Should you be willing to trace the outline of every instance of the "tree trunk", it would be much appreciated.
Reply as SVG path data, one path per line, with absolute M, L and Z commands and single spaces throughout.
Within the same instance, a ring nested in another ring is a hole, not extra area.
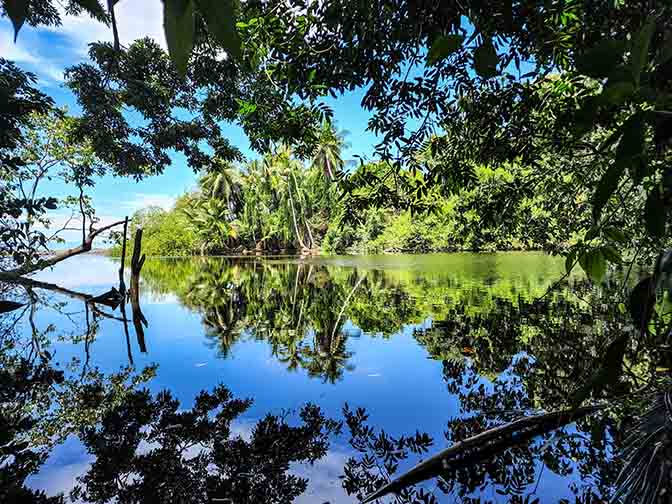
M 291 189 L 291 183 L 288 177 L 287 183 L 288 192 L 292 214 L 293 223 L 298 242 L 300 246 L 304 249 L 306 249 L 306 247 L 302 240 L 301 235 L 299 231 L 296 217 L 296 213 L 293 200 Z

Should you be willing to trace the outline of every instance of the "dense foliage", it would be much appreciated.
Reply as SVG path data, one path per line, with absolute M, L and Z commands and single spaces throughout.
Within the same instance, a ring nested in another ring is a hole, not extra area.
M 156 208 L 139 211 L 132 219 L 132 228 L 143 227 L 145 253 L 155 256 L 180 256 L 198 254 L 231 254 L 245 251 L 262 253 L 319 250 L 324 253 L 420 252 L 474 250 L 520 250 L 541 249 L 558 252 L 577 242 L 590 218 L 587 192 L 568 176 L 551 191 L 551 181 L 500 209 L 496 208 L 502 194 L 521 184 L 529 170 L 515 163 L 493 168 L 478 166 L 473 169 L 476 179 L 473 186 L 448 195 L 434 189 L 424 197 L 428 209 L 421 213 L 402 208 L 376 207 L 365 210 L 357 224 L 343 220 L 347 210 L 336 180 L 344 173 L 324 157 L 324 149 L 321 145 L 308 165 L 293 157 L 289 149 L 281 147 L 273 154 L 237 167 L 224 163 L 200 179 L 198 189 L 181 197 L 170 212 Z M 558 211 L 564 191 L 575 190 L 577 213 L 572 219 Z M 383 176 L 387 169 L 387 164 L 364 164 L 356 168 L 353 177 Z M 402 171 L 398 177 L 422 181 L 422 175 Z M 378 189 L 362 188 L 359 192 L 373 198 Z M 118 243 L 113 253 L 121 252 Z

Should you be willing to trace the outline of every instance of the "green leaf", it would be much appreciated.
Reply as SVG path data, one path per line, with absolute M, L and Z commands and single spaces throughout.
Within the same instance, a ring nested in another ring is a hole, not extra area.
M 656 279 L 652 276 L 648 276 L 643 279 L 634 287 L 629 296 L 628 303 L 628 307 L 636 327 L 643 331 L 648 326 L 654 311 L 656 300 Z
M 612 226 L 604 227 L 603 233 L 605 236 L 613 241 L 620 243 L 627 243 L 627 238 L 623 232 L 623 231 L 616 227 Z
M 642 114 L 634 114 L 627 119 L 622 128 L 623 134 L 616 151 L 616 160 L 625 161 L 633 157 L 640 156 L 644 149 L 644 144 L 645 140 L 644 136 L 645 132 L 644 123 Z
M 614 264 L 618 264 L 622 263 L 622 257 L 620 252 L 613 246 L 608 245 L 602 247 L 601 250 L 603 255 L 607 261 Z
M 170 56 L 177 70 L 182 76 L 186 75 L 188 62 L 194 42 L 194 33 L 195 29 L 194 18 L 194 6 L 192 0 L 164 0 L 164 29 Z
M 582 385 L 574 394 L 572 400 L 573 405 L 577 406 L 590 396 L 591 392 L 603 390 L 607 385 L 613 385 L 618 382 L 623 370 L 623 361 L 629 340 L 627 336 L 620 336 L 612 341 L 606 351 L 600 367 L 586 384 Z
M 241 41 L 236 28 L 236 20 L 239 10 L 239 4 L 238 0 L 197 0 L 199 10 L 205 20 L 208 30 L 233 59 L 241 59 Z
M 449 56 L 460 48 L 464 40 L 462 35 L 451 34 L 444 36 L 439 36 L 432 44 L 427 56 L 427 65 L 433 65 Z
M 625 102 L 628 98 L 634 94 L 636 87 L 630 82 L 622 82 L 609 83 L 603 90 L 599 97 L 600 102 L 609 105 L 619 105 Z
M 645 219 L 647 231 L 654 237 L 662 237 L 665 235 L 666 225 L 667 209 L 664 203 L 659 187 L 656 186 L 653 190 L 650 191 L 645 204 Z
M 5 0 L 3 2 L 6 12 L 12 23 L 14 28 L 14 43 L 17 40 L 18 34 L 28 15 L 29 7 L 28 0 Z
M 491 40 L 487 38 L 474 52 L 474 65 L 476 73 L 483 78 L 490 78 L 498 75 L 497 68 L 499 61 L 497 53 Z
M 77 3 L 90 15 L 94 18 L 100 21 L 104 21 L 107 20 L 107 13 L 104 7 L 100 4 L 98 0 L 77 0 Z
M 607 263 L 605 257 L 600 249 L 593 249 L 584 252 L 579 259 L 579 264 L 590 279 L 596 282 L 601 282 L 604 278 L 607 268 Z
M 577 69 L 580 73 L 591 77 L 602 78 L 609 76 L 612 71 L 621 63 L 625 48 L 623 41 L 610 39 L 606 39 L 595 46 L 589 49 L 582 55 L 576 58 L 575 64 Z
M 586 233 L 584 239 L 585 241 L 589 241 L 595 238 L 599 235 L 600 231 L 600 230 L 599 226 L 595 225 L 594 224 Z
M 645 136 L 646 130 L 645 115 L 641 113 L 636 113 L 629 117 L 621 128 L 622 134 L 620 141 L 616 150 L 616 163 L 621 164 L 628 167 L 629 172 L 634 182 L 638 185 L 648 173 L 648 164 L 644 155 L 645 151 Z
M 648 62 L 648 55 L 650 43 L 655 29 L 655 17 L 649 16 L 644 24 L 633 40 L 633 45 L 631 53 L 631 70 L 635 83 L 639 85 L 642 70 L 645 68 Z
M 616 190 L 624 172 L 625 168 L 624 164 L 617 161 L 612 163 L 608 169 L 603 175 L 598 184 L 592 200 L 593 219 L 597 223 L 600 219 L 602 211 L 612 195 Z

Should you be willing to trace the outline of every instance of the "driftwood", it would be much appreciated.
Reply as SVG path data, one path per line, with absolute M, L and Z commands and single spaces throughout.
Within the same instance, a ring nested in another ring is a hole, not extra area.
M 420 463 L 363 499 L 362 504 L 366 504 L 383 497 L 390 493 L 398 492 L 407 487 L 438 475 L 441 471 L 451 468 L 455 468 L 483 460 L 506 449 L 527 441 L 536 436 L 562 427 L 594 412 L 600 409 L 597 405 L 554 412 L 522 418 L 488 430 L 457 443 L 424 461 Z

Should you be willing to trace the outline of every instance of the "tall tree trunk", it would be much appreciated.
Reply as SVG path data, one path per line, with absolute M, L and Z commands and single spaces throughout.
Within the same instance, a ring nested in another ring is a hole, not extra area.
M 296 213 L 291 189 L 291 182 L 288 177 L 287 184 L 290 204 L 292 215 L 293 223 L 296 235 L 300 245 L 303 249 L 307 249 L 301 237 L 298 226 L 296 217 Z
M 303 223 L 305 226 L 308 234 L 309 244 L 307 248 L 312 249 L 314 244 L 314 241 L 312 233 L 306 217 L 305 212 L 301 212 L 303 219 Z M 292 173 L 292 179 L 293 179 L 298 199 L 300 193 L 297 180 L 293 171 Z M 305 201 L 304 204 L 305 207 Z

